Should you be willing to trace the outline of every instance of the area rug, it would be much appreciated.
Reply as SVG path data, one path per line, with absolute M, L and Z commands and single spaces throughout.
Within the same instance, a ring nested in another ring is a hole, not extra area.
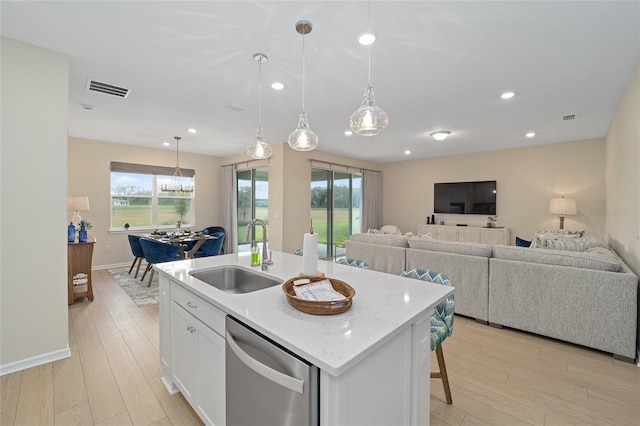
M 139 308 L 159 303 L 159 274 L 155 273 L 150 287 L 147 287 L 150 271 L 142 282 L 140 279 L 144 270 L 141 269 L 136 280 L 134 277 L 135 273 L 135 269 L 128 275 L 129 267 L 107 270 L 126 293 L 136 304 Z

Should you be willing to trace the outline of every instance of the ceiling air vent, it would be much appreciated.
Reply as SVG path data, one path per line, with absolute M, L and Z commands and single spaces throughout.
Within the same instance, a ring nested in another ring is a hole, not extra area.
M 250 108 L 243 106 L 235 104 L 226 104 L 228 105 L 223 105 L 222 108 L 232 111 L 242 113 L 240 112 L 245 112 L 250 110 Z
M 123 98 L 127 98 L 130 92 L 130 89 L 106 83 L 93 80 L 89 80 L 87 84 L 87 90 L 97 92 L 103 93 Z
M 569 115 L 564 115 L 562 118 L 563 121 L 574 120 L 576 118 L 576 114 L 567 114 Z

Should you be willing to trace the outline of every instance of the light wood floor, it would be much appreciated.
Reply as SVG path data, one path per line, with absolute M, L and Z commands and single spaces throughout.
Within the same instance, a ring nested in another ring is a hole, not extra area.
M 509 425 L 532 424 L 559 425 L 640 425 L 640 369 L 636 365 L 614 360 L 610 355 L 508 329 L 496 329 L 457 316 L 453 336 L 445 341 L 444 348 L 454 404 L 446 405 L 440 380 L 432 380 L 431 425 Z M 69 310 L 69 329 L 71 358 L 3 376 L 0 383 L 1 408 L 0 425 L 197 425 L 202 423 L 180 394 L 170 396 L 159 380 L 161 373 L 158 352 L 158 306 L 139 310 L 106 271 L 97 271 L 93 274 L 95 301 L 78 300 Z M 432 365 L 437 365 L 434 355 Z

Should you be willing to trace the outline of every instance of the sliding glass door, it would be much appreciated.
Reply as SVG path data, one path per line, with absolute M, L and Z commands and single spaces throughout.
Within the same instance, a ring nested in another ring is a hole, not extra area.
M 237 171 L 237 219 L 238 229 L 237 236 L 238 252 L 245 251 L 249 251 L 251 241 L 255 240 L 261 242 L 263 238 L 263 232 L 262 227 L 253 228 L 247 237 L 247 243 L 245 243 L 246 225 L 255 218 L 262 219 L 268 226 L 268 167 Z
M 360 232 L 361 190 L 361 175 L 337 171 L 312 168 L 311 185 L 311 208 L 314 231 L 318 234 L 318 250 L 320 258 L 328 258 L 343 255 L 345 251 L 341 244 L 354 232 Z

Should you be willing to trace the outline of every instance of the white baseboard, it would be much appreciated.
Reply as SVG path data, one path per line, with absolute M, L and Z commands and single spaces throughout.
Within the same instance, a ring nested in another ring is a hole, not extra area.
M 3 365 L 0 366 L 0 376 L 24 370 L 33 367 L 71 357 L 71 353 L 69 347 L 67 348 L 33 357 Z

